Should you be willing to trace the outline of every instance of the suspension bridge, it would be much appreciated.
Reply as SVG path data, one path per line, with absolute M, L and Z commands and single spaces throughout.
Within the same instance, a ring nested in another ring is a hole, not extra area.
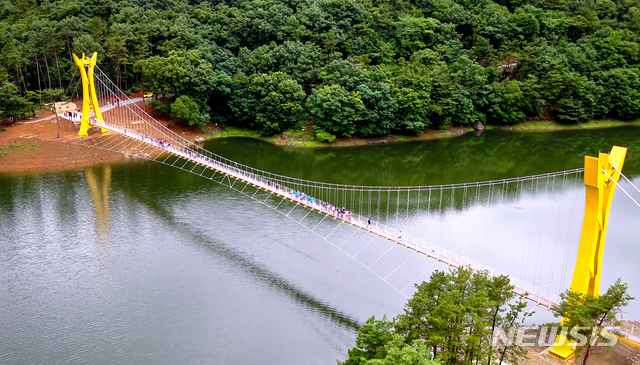
M 640 192 L 621 172 L 626 153 L 626 148 L 614 147 L 610 154 L 600 154 L 598 158 L 586 157 L 584 168 L 516 178 L 470 183 L 422 186 L 360 186 L 313 181 L 277 174 L 241 164 L 213 153 L 180 136 L 152 117 L 134 100 L 128 98 L 96 64 L 97 54 L 90 57 L 73 57 L 80 70 L 83 86 L 83 106 L 78 137 L 70 141 L 90 147 L 112 151 L 174 167 L 224 185 L 285 216 L 334 246 L 387 283 L 406 298 L 406 291 L 426 273 L 431 267 L 405 286 L 397 286 L 387 279 L 414 256 L 420 255 L 452 268 L 467 267 L 488 272 L 491 276 L 508 275 L 516 293 L 522 298 L 549 309 L 560 301 L 560 295 L 566 288 L 560 283 L 554 290 L 540 281 L 529 282 L 533 276 L 494 267 L 433 244 L 381 222 L 421 209 L 436 213 L 448 209 L 462 209 L 498 201 L 517 200 L 524 196 L 541 190 L 551 193 L 578 186 L 584 180 L 587 190 L 586 208 L 580 246 L 571 286 L 572 290 L 598 295 L 599 291 L 601 262 L 609 210 L 614 189 L 620 177 L 624 177 L 632 187 Z M 388 275 L 381 274 L 373 268 L 396 246 L 401 246 L 415 254 L 410 256 Z M 387 242 L 388 248 L 375 260 L 366 262 L 358 256 L 375 241 Z M 365 244 L 356 252 L 349 252 L 344 246 L 357 235 L 366 238 Z M 565 359 L 569 357 L 566 349 L 559 349 L 556 357 Z M 640 209 L 640 204 L 627 190 L 621 189 Z M 565 267 L 568 253 L 565 248 Z M 347 229 L 346 235 L 337 233 Z

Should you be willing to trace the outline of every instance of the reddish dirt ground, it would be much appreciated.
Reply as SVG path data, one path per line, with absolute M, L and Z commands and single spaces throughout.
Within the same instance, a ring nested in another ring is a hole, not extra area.
M 39 112 L 33 120 L 19 121 L 26 124 L 18 124 L 11 126 L 2 126 L 0 133 L 0 172 L 19 172 L 42 171 L 77 168 L 96 164 L 113 162 L 127 159 L 124 155 L 112 152 L 82 146 L 73 142 L 78 131 L 72 122 L 60 117 L 57 122 L 52 112 L 44 110 Z M 170 128 L 187 139 L 193 140 L 198 133 L 198 128 L 176 124 Z M 170 119 L 157 117 L 157 119 L 166 125 L 170 124 Z M 144 108 L 152 115 L 151 105 Z M 73 100 L 77 105 L 81 107 L 81 100 Z M 58 138 L 58 123 L 60 127 L 60 138 Z
M 58 140 L 57 136 L 58 126 L 55 118 L 31 124 L 27 124 L 5 127 L 6 131 L 0 132 L 0 172 L 13 172 L 42 171 L 82 167 L 99 163 L 112 162 L 124 159 L 124 155 L 90 148 Z M 78 133 L 72 122 L 59 117 L 61 139 L 66 139 Z

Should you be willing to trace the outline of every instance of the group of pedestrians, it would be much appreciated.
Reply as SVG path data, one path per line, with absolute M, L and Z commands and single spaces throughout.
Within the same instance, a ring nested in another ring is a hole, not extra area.
M 319 200 L 300 191 L 291 190 L 290 194 L 292 198 L 300 202 L 311 206 L 324 212 L 332 215 L 340 219 L 350 222 L 352 221 L 352 212 L 348 210 L 344 207 L 341 208 L 324 201 Z
M 165 140 L 159 138 L 155 138 L 147 134 L 129 130 L 118 126 L 109 126 L 109 129 L 112 129 L 119 133 L 135 138 L 141 141 L 152 145 L 169 152 L 177 154 L 184 158 L 204 164 L 213 167 L 218 167 L 222 166 L 220 162 L 214 159 L 201 154 L 188 148 L 182 147 L 178 148 L 173 146 L 173 145 Z
M 143 137 L 143 141 L 156 146 L 162 149 L 167 150 L 172 150 L 171 148 L 171 144 L 167 142 L 164 140 L 158 138 L 154 138 L 146 134 Z M 126 133 L 126 129 L 125 128 L 125 134 L 128 134 Z
M 124 128 L 109 126 L 113 129 L 125 135 L 133 137 L 142 141 L 156 146 L 161 149 L 175 153 L 185 158 L 211 166 L 215 166 L 219 168 L 228 169 L 229 167 L 212 158 L 207 157 L 188 148 L 176 148 L 164 140 L 152 137 L 147 134 L 131 131 Z M 309 195 L 299 190 L 289 190 L 290 198 L 313 207 L 333 216 L 351 223 L 352 221 L 352 212 L 343 207 L 339 207 Z M 272 183 L 268 179 L 265 184 L 270 191 L 273 185 L 276 191 L 281 191 L 280 186 L 277 182 Z M 366 227 L 370 232 L 373 228 L 371 218 L 367 218 Z M 402 241 L 403 237 L 402 231 L 399 231 L 396 236 L 398 241 Z
M 65 112 L 64 115 L 65 118 L 70 119 L 75 119 L 80 117 L 80 113 L 76 112 Z
M 352 214 L 353 213 L 345 208 L 346 207 L 339 208 L 335 206 L 331 205 L 330 207 L 332 211 L 336 213 L 338 218 L 351 222 Z

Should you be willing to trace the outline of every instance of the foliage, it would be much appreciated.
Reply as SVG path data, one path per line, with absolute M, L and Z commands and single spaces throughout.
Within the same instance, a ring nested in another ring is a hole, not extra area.
M 7 113 L 19 115 L 24 113 L 30 110 L 30 104 L 27 99 L 20 96 L 18 88 L 13 84 L 9 82 L 6 82 L 1 85 L 0 90 L 0 115 Z
M 327 132 L 323 129 L 319 127 L 314 127 L 313 132 L 316 139 L 322 142 L 328 142 L 330 143 L 336 140 L 336 136 Z
M 186 95 L 184 95 L 177 98 L 171 105 L 171 117 L 177 119 L 181 120 L 185 122 L 189 125 L 194 125 L 205 126 L 202 122 L 198 104 L 190 97 Z
M 418 290 L 405 306 L 404 313 L 397 316 L 392 322 L 370 318 L 360 331 L 356 341 L 356 347 L 350 350 L 345 365 L 358 364 L 440 364 L 498 363 L 504 361 L 515 364 L 526 354 L 522 348 L 507 344 L 495 347 L 491 346 L 494 333 L 497 328 L 517 327 L 526 315 L 524 311 L 527 305 L 518 300 L 512 291 L 513 287 L 506 276 L 491 277 L 485 272 L 475 272 L 468 269 L 461 268 L 451 272 L 435 271 L 429 281 L 416 285 Z M 434 359 L 433 363 L 426 359 Z
M 364 107 L 361 97 L 358 92 L 350 92 L 339 85 L 323 86 L 314 90 L 307 100 L 306 105 L 309 112 L 313 115 L 318 126 L 330 133 L 345 136 L 351 136 L 355 134 L 357 130 L 357 125 L 360 121 L 361 116 L 361 112 Z
M 168 106 L 164 103 L 158 100 L 152 100 L 152 101 L 148 103 L 153 107 L 153 111 L 154 115 L 169 116 L 170 116 L 171 112 L 171 106 Z
M 236 94 L 230 104 L 232 110 L 239 120 L 244 120 L 250 127 L 258 129 L 264 135 L 272 135 L 292 128 L 303 118 L 303 102 L 306 96 L 298 82 L 282 72 L 253 75 L 250 81 L 238 81 L 243 86 Z
M 368 360 L 375 359 L 383 359 L 387 356 L 386 344 L 393 339 L 393 329 L 392 324 L 385 316 L 381 319 L 377 320 L 373 317 L 369 318 L 363 327 L 360 328 L 359 333 L 356 339 L 356 346 L 352 349 L 348 350 L 349 358 L 345 361 L 344 365 L 352 365 L 364 363 Z
M 563 324 L 569 328 L 568 338 L 572 340 L 579 340 L 578 335 L 586 339 L 585 347 L 586 351 L 583 361 L 583 365 L 586 365 L 589 357 L 591 348 L 601 335 L 600 329 L 607 323 L 614 323 L 616 319 L 616 314 L 633 299 L 628 293 L 628 285 L 619 279 L 603 294 L 598 297 L 590 294 L 584 294 L 573 292 L 569 290 L 561 295 L 562 300 L 560 304 L 552 308 L 555 316 L 563 317 Z
M 343 365 L 438 365 L 442 364 L 437 360 L 427 360 L 431 358 L 430 349 L 426 346 L 424 340 L 415 340 L 408 344 L 404 337 L 394 333 L 393 324 L 384 317 L 378 321 L 372 316 L 360 330 L 356 342 L 356 347 L 349 350 L 349 358 L 343 363 L 337 362 Z
M 74 92 L 79 79 L 70 54 L 98 52 L 100 66 L 122 90 L 151 89 L 157 94 L 175 93 L 175 100 L 186 94 L 198 105 L 198 123 L 215 122 L 254 128 L 267 135 L 294 128 L 311 114 L 313 123 L 331 135 L 371 136 L 392 133 L 416 134 L 430 127 L 469 126 L 478 121 L 495 125 L 512 124 L 530 119 L 551 119 L 574 125 L 594 117 L 630 120 L 640 117 L 640 5 L 635 1 L 577 1 L 434 0 L 414 1 L 303 0 L 191 1 L 138 2 L 117 0 L 80 6 L 73 0 L 53 0 L 44 2 L 2 1 L 0 8 L 0 85 L 10 82 L 18 89 L 18 97 L 37 103 L 41 100 L 27 93 L 61 88 L 67 98 Z M 10 108 L 26 110 L 26 105 Z
M 437 360 L 428 360 L 431 356 L 429 348 L 425 345 L 425 341 L 421 340 L 415 340 L 411 343 L 406 343 L 404 338 L 399 335 L 394 335 L 391 341 L 385 345 L 385 351 L 387 355 L 381 359 L 374 359 L 366 362 L 367 365 L 441 365 L 442 363 Z

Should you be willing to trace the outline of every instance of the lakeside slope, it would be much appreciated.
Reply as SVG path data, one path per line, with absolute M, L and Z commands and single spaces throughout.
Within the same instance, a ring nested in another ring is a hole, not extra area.
M 9 127 L 4 127 L 0 133 L 0 173 L 46 171 L 84 167 L 102 163 L 110 163 L 127 159 L 127 156 L 112 152 L 95 149 L 68 142 L 78 131 L 70 121 L 59 117 L 61 139 L 57 139 L 58 127 L 56 120 L 51 112 L 41 111 L 35 120 Z M 414 141 L 424 141 L 457 137 L 469 133 L 479 133 L 470 128 L 454 127 L 438 130 L 427 130 L 417 135 L 391 135 L 367 138 L 355 137 L 341 137 L 330 143 L 318 141 L 312 132 L 311 126 L 299 131 L 289 131 L 272 136 L 261 136 L 258 131 L 243 128 L 208 125 L 205 129 L 178 124 L 171 127 L 173 131 L 192 141 L 199 136 L 208 141 L 223 138 L 242 137 L 262 140 L 279 146 L 298 148 L 332 148 L 395 143 Z M 632 126 L 640 126 L 640 120 L 628 122 L 613 120 L 600 120 L 574 125 L 566 125 L 548 121 L 535 121 L 501 127 L 487 126 L 486 131 L 494 130 L 520 132 L 548 132 L 568 130 L 583 130 Z M 166 125 L 171 125 L 171 121 L 165 118 L 156 118 Z

